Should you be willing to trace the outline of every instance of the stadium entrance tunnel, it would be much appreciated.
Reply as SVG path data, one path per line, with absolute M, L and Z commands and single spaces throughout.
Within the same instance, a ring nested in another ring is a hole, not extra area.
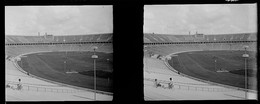
M 246 59 L 246 64 L 245 63 L 245 58 L 241 56 L 244 54 L 244 51 L 224 50 L 217 50 L 213 51 L 194 51 L 178 53 L 171 56 L 171 58 L 167 62 L 173 69 L 187 76 L 188 77 L 196 79 L 202 81 L 217 83 L 219 84 L 226 85 L 239 88 L 245 88 L 245 65 L 246 65 L 247 71 L 248 89 L 253 90 L 257 90 L 257 80 L 256 76 L 257 72 L 256 57 L 256 52 L 248 51 L 249 56 L 250 57 Z
M 89 51 L 80 51 L 82 52 L 74 51 L 70 51 L 66 52 L 47 52 L 35 53 L 24 55 L 28 57 L 21 57 L 21 61 L 17 62 L 20 67 L 26 72 L 38 77 L 52 81 L 83 88 L 90 89 L 94 89 L 94 61 L 91 57 L 94 53 Z M 100 91 L 112 93 L 113 91 L 113 57 L 113 53 L 94 52 L 98 55 L 98 59 L 96 59 L 96 80 L 97 82 L 96 89 Z M 65 72 L 78 72 L 76 73 L 67 73 Z

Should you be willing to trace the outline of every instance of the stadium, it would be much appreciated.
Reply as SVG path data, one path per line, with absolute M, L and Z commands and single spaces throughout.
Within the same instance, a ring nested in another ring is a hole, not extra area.
M 200 34 L 196 32 L 196 34 L 182 35 L 157 34 L 151 33 L 144 33 L 144 99 L 147 101 L 154 100 L 226 100 L 232 100 L 257 99 L 257 49 L 257 33 L 245 33 L 223 34 Z M 173 86 L 167 85 L 172 82 Z
M 113 37 L 112 33 L 77 35 L 54 35 L 45 33 L 45 35 L 31 36 L 5 35 L 5 53 L 6 59 L 5 63 L 6 77 L 5 83 L 6 89 L 6 101 L 53 101 L 81 101 L 104 100 L 112 100 L 113 96 L 113 49 L 112 45 Z

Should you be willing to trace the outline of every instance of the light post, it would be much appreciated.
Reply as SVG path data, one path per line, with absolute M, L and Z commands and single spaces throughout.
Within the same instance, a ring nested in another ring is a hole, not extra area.
M 217 60 L 215 58 L 215 71 L 217 71 L 216 66 L 216 64 Z
M 64 70 L 66 73 L 66 67 L 67 55 L 67 51 L 65 49 L 65 55 L 64 66 Z M 65 45 L 66 40 L 64 38 L 63 41 Z
M 108 66 L 107 64 L 107 70 L 109 70 L 109 65 Z M 108 77 L 108 86 L 109 84 L 109 75 Z M 108 63 L 109 64 L 109 59 L 107 59 L 107 61 Z
M 22 57 L 20 61 L 21 61 L 21 68 L 23 68 L 23 66 Z
M 82 46 L 82 37 L 80 40 L 80 45 L 79 52 L 81 53 L 80 49 Z
M 66 40 L 64 38 L 64 46 L 66 46 Z M 65 48 L 66 56 L 67 58 L 67 50 Z
M 66 59 L 64 60 L 64 70 L 66 72 Z M 66 57 L 65 57 L 66 58 Z
M 109 63 L 109 59 L 107 59 L 108 65 Z M 109 68 L 109 66 L 107 66 L 107 71 Z
M 250 55 L 246 53 L 247 51 L 248 46 L 244 46 L 245 52 L 242 57 L 246 58 L 245 59 L 245 99 L 247 99 L 247 59 L 249 56 Z
M 95 54 L 95 50 L 99 48 L 95 46 L 91 48 L 94 50 L 94 55 L 93 53 L 92 57 L 94 60 L 94 100 L 96 100 L 96 59 L 99 57 Z
M 214 60 L 214 62 L 215 66 L 214 64 L 215 68 L 215 71 L 217 71 L 216 67 L 217 57 L 215 55 L 213 58 Z

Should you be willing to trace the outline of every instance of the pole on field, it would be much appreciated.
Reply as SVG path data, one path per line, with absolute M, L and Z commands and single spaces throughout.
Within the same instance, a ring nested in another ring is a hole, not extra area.
M 65 55 L 64 66 L 64 70 L 66 73 L 66 53 L 65 51 Z M 63 41 L 63 45 L 64 45 L 66 40 L 64 38 Z
M 215 56 L 212 58 L 214 59 L 214 63 L 215 71 L 217 71 L 216 66 L 217 61 L 217 57 Z
M 107 70 L 109 70 L 109 65 L 107 65 Z M 109 84 L 109 75 L 108 77 L 108 86 Z M 109 59 L 107 59 L 108 64 L 109 63 Z
M 94 60 L 94 100 L 96 100 L 96 59 L 99 57 L 95 54 L 95 50 L 99 48 L 95 46 L 93 46 L 92 48 L 94 51 L 94 55 L 93 53 L 92 57 Z
M 242 57 L 246 58 L 245 59 L 245 99 L 247 99 L 247 59 L 249 56 L 250 55 L 246 53 L 247 51 L 248 46 L 244 46 L 245 52 Z

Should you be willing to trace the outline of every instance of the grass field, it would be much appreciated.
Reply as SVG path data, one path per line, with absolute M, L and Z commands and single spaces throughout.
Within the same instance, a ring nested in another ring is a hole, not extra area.
M 176 70 L 187 75 L 205 80 L 214 82 L 227 85 L 243 88 L 245 88 L 245 60 L 242 56 L 244 53 L 244 51 L 199 51 L 195 52 L 187 52 L 176 54 L 179 56 L 173 56 L 172 59 L 167 62 Z M 248 83 L 249 89 L 257 90 L 256 89 L 256 83 L 257 85 L 256 78 L 257 71 L 256 60 L 256 53 L 254 52 L 249 52 L 249 56 L 250 56 L 247 60 L 248 66 L 247 64 L 248 79 Z M 219 70 L 225 70 L 229 72 L 216 72 Z M 216 58 L 216 62 L 215 64 L 215 60 Z
M 94 80 L 93 76 L 94 64 L 93 66 L 94 61 L 91 57 L 92 54 L 93 56 L 93 52 L 66 52 L 52 52 L 48 52 L 46 53 L 40 53 L 30 54 L 25 57 L 22 58 L 22 63 L 20 62 L 18 63 L 23 69 L 31 74 L 47 79 L 54 81 L 85 88 L 94 89 Z M 105 91 L 108 92 L 112 92 L 113 84 L 113 60 L 112 53 L 108 53 L 96 52 L 96 54 L 100 57 L 96 60 L 97 90 Z M 65 73 L 69 71 L 75 71 L 79 73 L 77 73 L 69 74 Z M 64 64 L 65 59 L 66 60 L 66 64 Z

